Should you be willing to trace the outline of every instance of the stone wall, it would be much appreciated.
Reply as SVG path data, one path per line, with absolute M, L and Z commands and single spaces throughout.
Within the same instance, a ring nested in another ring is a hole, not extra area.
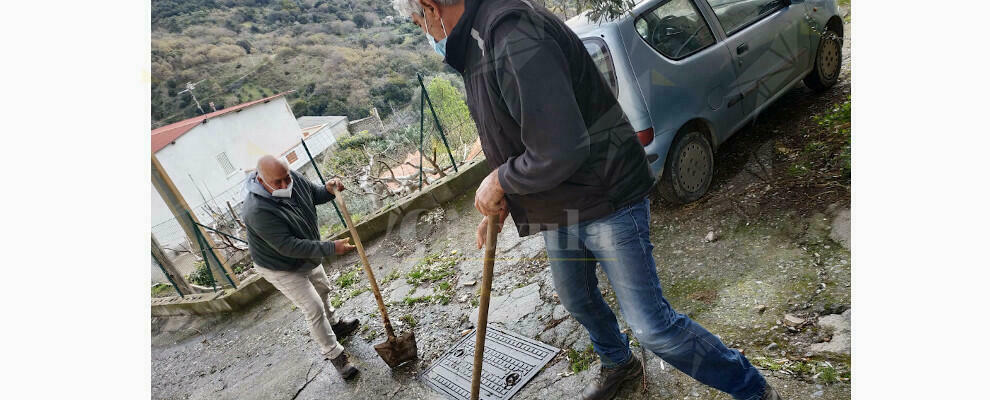
M 349 122 L 348 125 L 348 131 L 353 135 L 357 135 L 364 131 L 374 135 L 379 135 L 384 131 L 384 126 L 377 109 L 373 107 L 370 116 L 365 118 Z

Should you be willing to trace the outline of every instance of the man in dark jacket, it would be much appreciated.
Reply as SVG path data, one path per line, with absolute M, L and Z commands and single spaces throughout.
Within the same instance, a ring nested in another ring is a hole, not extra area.
M 291 170 L 285 161 L 267 154 L 258 161 L 257 169 L 247 180 L 247 194 L 242 212 L 247 231 L 247 240 L 256 271 L 289 299 L 304 314 L 313 340 L 318 343 L 323 356 L 329 359 L 344 379 L 352 379 L 359 371 L 351 364 L 337 340 L 353 333 L 359 325 L 357 319 L 339 320 L 335 317 L 334 309 L 328 302 L 330 284 L 323 266 L 354 248 L 347 240 L 320 241 L 315 205 L 332 201 L 335 192 L 344 189 L 339 180 L 332 180 L 324 186 L 314 185 L 301 175 Z
M 483 245 L 488 218 L 498 218 L 500 225 L 510 213 L 521 237 L 542 231 L 550 261 L 554 286 L 563 305 L 587 330 L 603 365 L 599 379 L 584 388 L 583 399 L 612 399 L 622 383 L 633 381 L 643 373 L 641 363 L 629 350 L 628 337 L 619 330 L 616 318 L 599 291 L 595 270 L 599 262 L 609 278 L 626 319 L 641 344 L 683 372 L 738 399 L 748 400 L 780 398 L 740 352 L 728 348 L 715 336 L 683 314 L 675 312 L 662 295 L 649 237 L 649 194 L 654 182 L 642 147 L 636 139 L 632 127 L 580 39 L 561 21 L 533 0 L 394 0 L 395 8 L 423 29 L 437 53 L 464 78 L 468 106 L 478 127 L 482 148 L 493 171 L 485 178 L 476 192 L 475 207 L 485 216 L 477 231 L 479 248 Z

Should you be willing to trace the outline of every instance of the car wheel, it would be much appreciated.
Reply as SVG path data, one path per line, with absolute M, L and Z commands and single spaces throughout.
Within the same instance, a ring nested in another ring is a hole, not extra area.
M 659 190 L 662 197 L 666 200 L 676 204 L 685 204 L 696 200 L 706 193 L 712 181 L 714 167 L 713 152 L 712 147 L 707 135 L 697 130 L 692 130 L 677 136 L 665 161 L 664 170 L 660 179 Z
M 817 92 L 823 91 L 833 86 L 838 80 L 842 62 L 842 38 L 837 33 L 830 29 L 823 36 L 820 41 L 813 70 L 804 80 L 805 85 Z

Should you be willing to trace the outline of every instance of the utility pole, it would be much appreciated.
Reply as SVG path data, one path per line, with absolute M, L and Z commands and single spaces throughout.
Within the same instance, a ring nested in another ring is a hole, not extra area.
M 204 263 L 211 264 L 210 257 L 223 271 L 216 272 L 224 272 L 235 287 L 241 283 L 223 255 L 216 251 L 216 246 L 211 237 L 198 226 L 199 222 L 196 216 L 192 211 L 154 154 L 151 154 L 151 176 L 153 185 L 177 220 L 192 244 L 194 251 L 204 255 Z M 203 249 L 197 237 L 201 237 L 208 248 Z M 223 282 L 222 278 L 217 280 Z
M 197 99 L 193 91 L 199 83 L 201 83 L 206 79 L 204 79 L 195 83 L 187 82 L 186 85 L 186 89 L 177 93 L 177 94 L 181 94 L 187 92 L 192 96 L 192 98 L 195 103 L 201 114 L 205 114 L 205 113 Z

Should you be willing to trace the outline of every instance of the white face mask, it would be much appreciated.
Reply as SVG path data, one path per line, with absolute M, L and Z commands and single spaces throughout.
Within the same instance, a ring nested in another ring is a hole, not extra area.
M 293 182 L 290 176 L 290 182 L 285 189 L 275 189 L 271 192 L 272 196 L 276 197 L 285 198 L 290 198 L 292 192 Z

